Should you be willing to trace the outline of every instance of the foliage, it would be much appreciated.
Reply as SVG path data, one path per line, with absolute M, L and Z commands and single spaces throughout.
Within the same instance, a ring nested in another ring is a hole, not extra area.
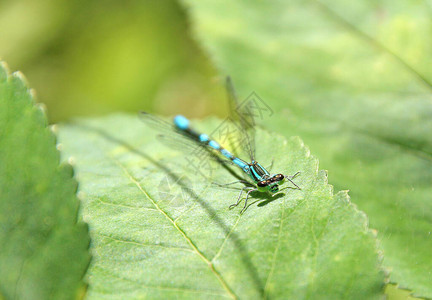
M 302 171 L 296 180 L 302 189 L 287 189 L 277 197 L 253 194 L 254 203 L 240 216 L 240 207 L 229 211 L 228 207 L 237 198 L 239 190 L 222 188 L 210 182 L 229 182 L 236 179 L 220 166 L 210 178 L 204 179 L 188 167 L 185 158 L 176 151 L 155 142 L 155 134 L 134 116 L 119 115 L 92 120 L 82 120 L 61 128 L 60 136 L 66 156 L 75 156 L 83 201 L 83 217 L 90 224 L 94 258 L 88 275 L 90 300 L 107 295 L 113 299 L 136 298 L 250 298 L 358 298 L 378 299 L 382 292 L 384 275 L 380 268 L 375 238 L 367 226 L 366 216 L 352 205 L 346 192 L 334 193 L 328 184 L 326 171 L 318 171 L 318 162 L 298 138 L 287 139 L 258 130 L 259 146 L 257 156 L 263 158 L 265 164 L 270 164 L 269 152 L 277 158 L 274 168 L 289 174 Z M 202 131 L 211 132 L 221 122 L 215 119 L 202 123 Z
M 347 2 L 336 0 L 288 1 L 183 1 L 184 8 L 175 1 L 140 2 L 4 0 L 0 5 L 0 54 L 25 72 L 49 108 L 52 122 L 80 115 L 145 109 L 163 114 L 183 113 L 188 116 L 221 115 L 226 103 L 206 54 L 219 70 L 220 78 L 231 75 L 243 99 L 254 90 L 275 113 L 261 124 L 270 131 L 258 130 L 260 159 L 268 166 L 274 157 L 276 169 L 290 174 L 303 170 L 297 179 L 303 190 L 288 189 L 274 199 L 253 193 L 254 204 L 241 216 L 226 207 L 236 200 L 238 191 L 209 185 L 210 181 L 228 182 L 235 179 L 222 168 L 206 181 L 181 164 L 184 158 L 155 142 L 154 133 L 136 121 L 135 116 L 120 115 L 80 121 L 62 126 L 63 161 L 76 161 L 83 205 L 82 216 L 90 222 L 95 256 L 88 275 L 90 298 L 157 297 L 205 298 L 214 297 L 377 298 L 386 280 L 381 269 L 381 259 L 393 285 L 387 285 L 385 292 L 392 300 L 412 292 L 417 296 L 432 297 L 432 261 L 429 254 L 432 244 L 432 207 L 430 201 L 432 176 L 431 103 L 432 70 L 430 8 L 426 2 L 399 1 Z M 85 294 L 81 280 L 89 260 L 87 228 L 77 217 L 78 203 L 72 169 L 68 164 L 59 165 L 54 136 L 47 128 L 47 121 L 19 73 L 9 75 L 2 64 L 0 75 L 0 237 L 0 298 L 68 298 Z M 338 192 L 334 195 L 323 171 L 317 171 L 317 160 L 309 155 L 306 147 L 292 135 L 300 136 L 320 160 L 321 167 L 329 170 L 330 181 Z M 378 253 L 364 214 L 348 201 L 347 188 L 354 203 L 367 214 L 381 249 Z M 195 123 L 209 133 L 221 122 L 214 119 Z M 197 45 L 187 33 L 189 19 Z
M 399 1 L 369 1 L 346 2 L 335 0 L 313 1 L 275 1 L 271 3 L 259 1 L 202 1 L 186 0 L 196 37 L 205 48 L 222 73 L 229 74 L 234 78 L 243 96 L 255 90 L 278 114 L 264 125 L 286 136 L 300 135 L 319 158 L 324 168 L 331 170 L 331 181 L 337 190 L 350 188 L 352 200 L 369 216 L 371 227 L 377 229 L 384 253 L 384 266 L 391 271 L 390 280 L 401 287 L 411 289 L 418 296 L 432 297 L 432 262 L 430 258 L 432 213 L 431 197 L 432 191 L 432 118 L 431 93 L 432 71 L 430 6 L 425 2 Z
M 89 242 L 87 227 L 83 222 L 77 222 L 79 200 L 75 196 L 77 185 L 72 177 L 73 171 L 70 165 L 64 164 L 59 167 L 59 154 L 55 146 L 55 139 L 52 133 L 47 127 L 47 120 L 40 106 L 34 106 L 32 92 L 27 88 L 21 73 L 8 74 L 5 64 L 1 62 L 0 69 L 0 223 L 0 298 L 11 299 L 74 299 L 83 289 L 82 278 L 89 262 L 88 246 Z

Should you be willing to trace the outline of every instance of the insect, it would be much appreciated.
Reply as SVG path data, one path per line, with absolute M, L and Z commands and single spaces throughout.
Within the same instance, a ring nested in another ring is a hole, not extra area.
M 242 183 L 246 185 L 242 187 L 236 203 L 229 206 L 230 209 L 237 206 L 241 202 L 243 193 L 246 192 L 245 204 L 240 212 L 241 214 L 246 210 L 249 197 L 252 192 L 259 192 L 268 193 L 273 196 L 280 191 L 280 185 L 287 181 L 291 182 L 297 189 L 301 189 L 298 185 L 294 183 L 292 179 L 301 173 L 298 172 L 291 176 L 288 176 L 280 173 L 272 174 L 257 161 L 255 159 L 254 126 L 253 114 L 249 113 L 239 114 L 234 112 L 239 108 L 232 83 L 229 77 L 227 79 L 227 89 L 230 102 L 231 114 L 235 116 L 241 132 L 241 145 L 243 149 L 249 156 L 250 163 L 236 156 L 223 147 L 216 141 L 206 134 L 195 131 L 190 125 L 190 121 L 185 117 L 181 115 L 175 116 L 172 125 L 152 115 L 145 112 L 141 112 L 141 119 L 154 127 L 163 128 L 176 131 L 180 135 L 193 142 L 207 149 L 217 153 L 227 161 L 241 169 L 241 170 L 252 182 L 245 180 L 239 180 L 226 184 L 217 184 L 220 186 L 225 186 L 237 183 Z

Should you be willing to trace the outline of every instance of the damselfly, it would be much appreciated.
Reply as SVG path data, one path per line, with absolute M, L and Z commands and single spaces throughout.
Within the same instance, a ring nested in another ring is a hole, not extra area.
M 173 131 L 189 141 L 206 149 L 216 153 L 226 161 L 238 167 L 249 180 L 239 180 L 226 184 L 218 184 L 221 186 L 225 186 L 237 183 L 242 183 L 246 185 L 242 187 L 236 203 L 229 206 L 231 208 L 238 206 L 242 199 L 243 192 L 246 192 L 245 204 L 240 213 L 243 213 L 247 207 L 247 202 L 252 192 L 260 192 L 267 193 L 273 196 L 280 191 L 280 186 L 287 180 L 291 182 L 297 189 L 301 188 L 291 180 L 301 172 L 298 172 L 291 176 L 288 176 L 280 173 L 272 174 L 257 161 L 255 159 L 255 142 L 254 127 L 255 123 L 252 112 L 241 113 L 241 107 L 238 103 L 232 83 L 229 77 L 226 82 L 232 116 L 237 122 L 241 132 L 240 144 L 245 152 L 249 154 L 250 163 L 236 156 L 223 147 L 216 141 L 206 134 L 197 132 L 190 126 L 190 122 L 186 117 L 179 115 L 174 117 L 173 123 L 169 123 L 152 115 L 145 112 L 141 112 L 141 116 L 142 120 L 153 127 L 167 131 Z M 219 162 L 223 161 L 218 158 Z

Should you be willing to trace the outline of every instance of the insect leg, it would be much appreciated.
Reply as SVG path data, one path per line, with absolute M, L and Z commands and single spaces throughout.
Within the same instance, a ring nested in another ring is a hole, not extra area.
M 298 186 L 298 185 L 294 183 L 292 179 L 293 179 L 299 174 L 301 173 L 299 172 L 295 173 L 294 175 L 290 176 L 286 176 L 287 179 L 295 186 L 300 190 L 302 189 Z
M 274 162 L 274 158 L 272 158 L 272 161 L 270 165 L 267 169 L 270 173 L 271 172 Z
M 247 194 L 245 201 L 245 202 L 244 206 L 240 212 L 241 215 L 246 209 L 247 207 L 247 204 L 248 198 L 251 192 L 258 191 L 258 189 L 252 189 L 248 191 Z
M 251 189 L 251 187 L 243 187 L 241 190 L 241 191 L 239 195 L 236 203 L 229 206 L 229 209 L 233 209 L 232 208 L 237 206 L 240 203 L 242 194 L 245 189 Z
M 302 172 L 299 171 L 297 172 L 293 175 L 291 176 L 287 176 L 291 179 L 293 179 Z
M 249 185 L 253 185 L 251 183 L 245 180 L 238 180 L 230 183 L 222 184 L 215 182 L 212 183 L 214 184 L 222 187 L 225 186 L 226 186 L 237 183 L 241 183 Z

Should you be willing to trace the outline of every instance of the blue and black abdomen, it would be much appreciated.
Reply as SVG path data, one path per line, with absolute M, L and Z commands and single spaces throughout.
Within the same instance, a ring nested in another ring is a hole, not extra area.
M 222 147 L 219 143 L 213 140 L 206 134 L 197 132 L 190 127 L 190 123 L 188 119 L 182 115 L 178 115 L 174 117 L 174 124 L 177 129 L 181 131 L 189 137 L 195 140 L 196 142 L 204 144 L 215 150 L 219 152 L 226 158 L 230 160 L 244 171 L 244 172 L 249 173 L 249 165 L 244 161 L 236 157 L 231 153 L 227 150 Z

